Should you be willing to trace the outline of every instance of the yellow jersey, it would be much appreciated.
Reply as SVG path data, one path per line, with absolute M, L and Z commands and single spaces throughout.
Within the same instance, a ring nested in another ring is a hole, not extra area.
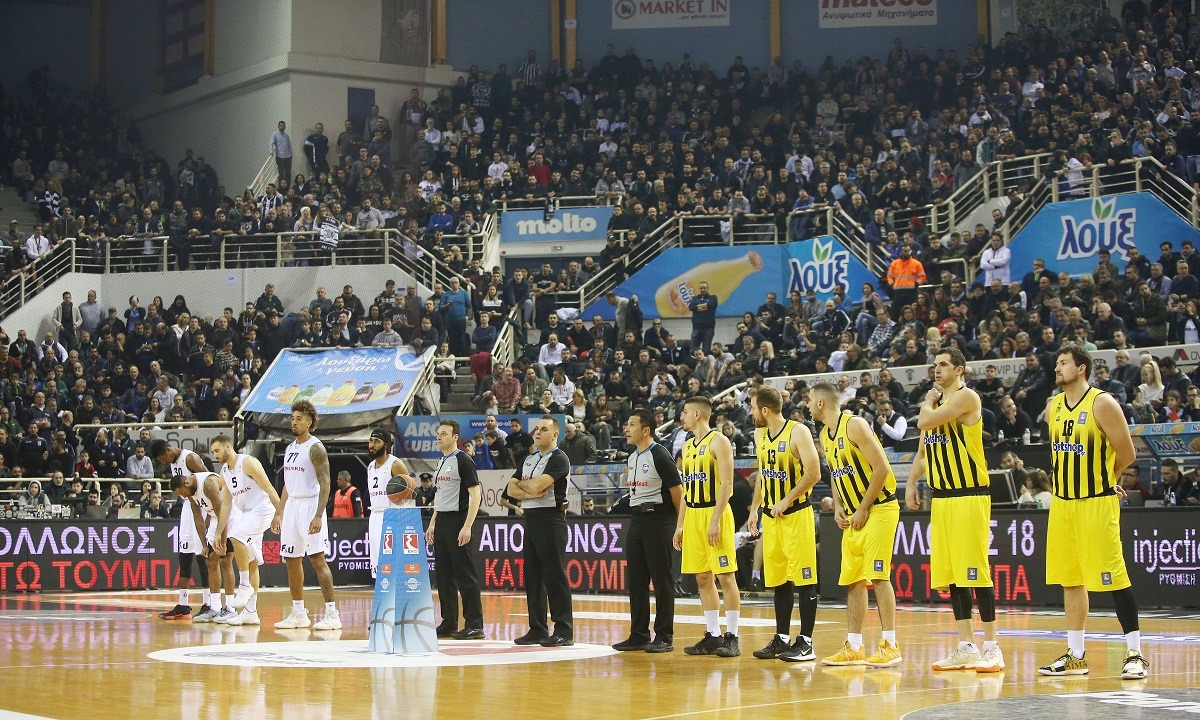
M 1068 500 L 1108 495 L 1114 493 L 1116 452 L 1111 443 L 1101 430 L 1095 418 L 1094 405 L 1103 392 L 1090 386 L 1076 406 L 1068 406 L 1065 392 L 1052 398 L 1046 414 L 1049 429 L 1053 470 L 1053 492 L 1056 497 Z
M 934 491 L 962 491 L 988 487 L 990 483 L 982 438 L 983 426 L 982 419 L 971 425 L 966 425 L 956 419 L 922 432 L 921 440 L 927 467 L 928 484 Z
M 845 512 L 849 514 L 857 510 L 870 485 L 873 469 L 863 451 L 848 436 L 848 424 L 853 415 L 844 412 L 839 415 L 836 426 L 826 426 L 821 435 L 825 456 L 831 470 L 831 483 L 841 499 Z M 885 482 L 875 502 L 879 504 L 896 500 L 896 479 L 889 465 Z
M 780 431 L 772 437 L 767 427 L 760 428 L 757 434 L 756 449 L 759 471 L 759 481 L 762 486 L 762 506 L 768 509 L 786 497 L 803 478 L 803 463 L 790 451 L 790 436 L 798 423 L 792 420 L 787 420 Z M 791 507 L 798 508 L 808 501 L 810 493 L 806 493 Z
M 713 453 L 711 443 L 719 433 L 714 428 L 703 437 L 693 437 L 686 441 L 682 455 L 682 465 L 681 472 L 685 499 L 688 507 L 713 507 L 716 503 L 720 481 L 717 461 Z

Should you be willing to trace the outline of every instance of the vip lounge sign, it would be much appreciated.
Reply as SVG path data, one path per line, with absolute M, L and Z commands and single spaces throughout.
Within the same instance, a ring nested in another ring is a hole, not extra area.
M 823 29 L 835 29 L 880 26 L 890 27 L 924 25 L 936 25 L 938 21 L 938 0 L 813 0 L 819 3 L 819 27 Z
M 1170 241 L 1178 251 L 1184 239 L 1200 244 L 1200 232 L 1160 200 L 1147 192 L 1055 203 L 1046 206 L 1011 240 L 1012 267 L 1029 269 L 1036 259 L 1044 259 L 1048 269 L 1077 277 L 1094 270 L 1099 261 L 1099 252 L 1105 250 L 1111 253 L 1111 261 L 1121 269 L 1128 260 L 1129 251 L 1136 247 L 1143 257 L 1156 258 L 1160 253 L 1159 242 Z
M 613 0 L 612 23 L 612 30 L 655 29 L 677 27 L 709 27 L 729 25 L 729 10 L 730 0 Z

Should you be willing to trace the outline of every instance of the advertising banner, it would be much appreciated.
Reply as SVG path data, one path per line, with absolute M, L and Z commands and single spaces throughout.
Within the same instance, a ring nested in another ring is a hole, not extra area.
M 608 206 L 560 208 L 549 217 L 541 210 L 507 210 L 501 214 L 501 243 L 561 243 L 565 241 L 598 241 L 602 243 L 607 239 L 607 227 L 613 213 L 612 207 Z
M 1197 579 L 1200 574 L 1200 546 L 1194 510 L 1122 509 L 1121 525 L 1124 557 L 1135 593 L 1149 605 L 1160 607 L 1200 607 Z M 1060 587 L 1045 585 L 1047 511 L 992 511 L 990 560 L 997 601 L 1003 604 L 1032 605 L 1060 605 L 1063 599 Z M 892 580 L 898 602 L 949 602 L 949 594 L 930 590 L 929 514 L 904 512 L 901 517 L 894 546 Z M 820 520 L 820 552 L 819 563 L 820 591 L 823 598 L 845 598 L 845 589 L 838 585 L 841 531 L 830 513 L 822 513 Z M 1094 601 L 1110 605 L 1109 593 L 1093 594 Z
M 826 29 L 853 28 L 879 26 L 892 27 L 924 25 L 936 25 L 938 21 L 938 0 L 813 0 L 819 3 L 819 28 Z
M 765 301 L 767 292 L 776 292 L 779 303 L 786 304 L 790 291 L 805 292 L 811 288 L 821 300 L 831 297 L 837 285 L 844 285 L 850 298 L 861 298 L 862 283 L 877 280 L 862 262 L 833 237 L 823 236 L 809 240 L 778 245 L 754 245 L 715 247 L 673 248 L 664 252 L 616 288 L 617 295 L 628 298 L 636 294 L 645 318 L 686 318 L 692 316 L 687 304 L 697 292 L 700 282 L 708 283 L 710 293 L 718 298 L 718 317 L 737 317 L 748 311 L 755 312 Z M 589 318 L 597 313 L 609 321 L 614 317 L 613 307 L 601 298 L 582 314 Z
M 613 0 L 612 30 L 729 26 L 729 6 L 732 0 Z
M 416 353 L 411 346 L 342 349 L 342 348 L 314 351 L 284 350 L 249 396 L 243 407 L 244 412 L 275 414 L 288 414 L 293 401 L 308 399 L 322 416 L 384 410 L 402 405 L 411 393 L 424 364 L 424 356 Z
M 399 457 L 404 458 L 438 460 L 443 454 L 437 449 L 436 440 L 437 425 L 443 419 L 457 421 L 461 427 L 461 440 L 472 440 L 476 433 L 485 432 L 487 415 L 459 414 L 444 414 L 435 417 L 427 416 L 396 416 L 397 429 L 395 454 Z M 510 423 L 512 419 L 520 419 L 525 430 L 530 432 L 543 415 L 513 414 L 496 416 L 498 428 L 506 433 L 511 429 Z M 561 425 L 565 425 L 565 415 L 555 415 Z
M 379 543 L 379 570 L 375 585 L 371 618 L 368 631 L 370 652 L 403 655 L 437 652 L 436 622 L 427 559 L 424 527 L 421 511 L 416 508 L 390 508 L 385 511 L 381 538 L 371 540 Z
M 1200 423 L 1188 422 L 1145 425 L 1134 425 L 1129 428 L 1138 455 L 1148 453 L 1157 458 L 1193 459 L 1200 458 Z
M 1153 259 L 1160 256 L 1159 244 L 1167 239 L 1178 250 L 1185 239 L 1200 244 L 1200 232 L 1156 197 L 1146 192 L 1047 204 L 1011 241 L 1011 267 L 1031 269 L 1036 258 L 1045 259 L 1047 269 L 1074 276 L 1093 272 L 1099 261 L 1098 251 L 1110 250 L 1112 263 L 1123 269 L 1128 259 L 1128 249 L 1136 247 L 1142 256 Z M 1176 271 L 1163 268 L 1172 277 Z

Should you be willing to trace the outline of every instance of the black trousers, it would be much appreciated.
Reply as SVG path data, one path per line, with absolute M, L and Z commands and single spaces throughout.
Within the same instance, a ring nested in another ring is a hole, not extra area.
M 466 512 L 438 512 L 434 533 L 434 548 L 436 567 L 436 580 L 443 626 L 457 630 L 459 617 L 459 594 L 462 600 L 462 610 L 466 629 L 483 629 L 483 617 L 481 597 L 481 584 L 476 565 L 474 548 L 471 542 L 462 547 L 458 545 L 457 537 L 465 520 Z
M 547 603 L 554 625 L 552 634 L 573 640 L 572 597 L 566 571 L 566 550 L 567 528 L 564 514 L 556 509 L 532 509 L 525 512 L 525 531 L 523 551 L 525 582 L 530 629 L 549 634 L 547 623 Z
M 672 639 L 675 597 L 674 589 L 675 577 L 672 567 L 672 542 L 677 519 L 670 508 L 633 515 L 626 541 L 627 566 L 626 579 L 630 601 L 631 639 L 648 642 L 652 639 L 650 633 L 650 583 L 653 579 L 656 604 L 654 627 L 655 636 Z

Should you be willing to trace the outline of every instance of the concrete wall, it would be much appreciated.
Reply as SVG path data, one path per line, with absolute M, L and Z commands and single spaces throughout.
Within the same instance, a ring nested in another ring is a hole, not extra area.
M 211 270 L 164 273 L 160 272 L 99 275 L 78 273 L 67 274 L 50 285 L 23 307 L 4 318 L 2 325 L 12 338 L 19 329 L 25 329 L 33 338 L 50 329 L 49 318 L 64 291 L 71 291 L 77 303 L 84 301 L 89 290 L 97 290 L 99 302 L 125 312 L 129 295 L 137 295 L 144 307 L 157 295 L 170 305 L 176 294 L 182 294 L 193 312 L 202 316 L 218 316 L 227 305 L 239 312 L 246 302 L 256 301 L 267 283 L 273 283 L 287 311 L 298 311 L 314 298 L 317 287 L 325 287 L 330 298 L 340 294 L 345 283 L 353 285 L 356 293 L 367 306 L 382 291 L 387 280 L 392 279 L 402 288 L 413 280 L 408 274 L 391 265 L 345 267 L 265 268 L 234 270 Z M 429 290 L 419 285 L 419 295 L 428 298 Z
M 354 0 L 350 2 L 334 0 L 291 0 L 291 52 L 318 56 L 378 62 L 380 57 L 382 0 Z
M 254 65 L 291 51 L 292 2 L 288 0 L 216 0 L 216 11 L 215 74 L 219 76 Z
M 110 4 L 109 31 L 107 39 L 110 70 L 108 82 L 109 90 L 115 106 L 124 109 L 142 103 L 156 92 L 156 77 L 158 70 L 158 51 L 157 32 L 159 25 L 159 3 L 155 0 L 122 0 Z M 139 38 L 140 42 L 130 41 Z
M 500 62 L 507 63 L 511 75 L 526 57 L 528 49 L 535 50 L 545 69 L 549 64 L 551 43 L 550 3 L 543 0 L 447 0 L 446 14 L 447 34 L 447 63 L 464 70 L 475 64 L 494 72 Z M 607 2 L 591 0 L 592 4 L 609 6 Z
M 48 65 L 52 79 L 74 90 L 83 90 L 89 88 L 91 62 L 90 49 L 91 9 L 89 4 L 48 3 L 17 0 L 9 0 L 0 4 L 0 47 L 4 59 L 0 64 L 0 81 L 10 93 L 26 87 L 25 80 L 31 71 L 43 64 Z

